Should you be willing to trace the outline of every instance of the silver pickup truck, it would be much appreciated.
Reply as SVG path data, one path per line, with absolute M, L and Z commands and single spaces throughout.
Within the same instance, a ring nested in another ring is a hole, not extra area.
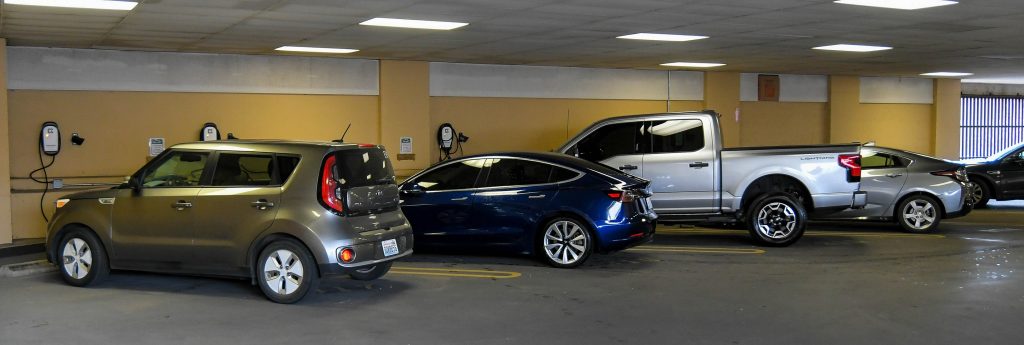
M 754 239 L 765 245 L 784 246 L 794 243 L 802 236 L 808 214 L 823 214 L 865 206 L 866 194 L 859 190 L 860 172 L 860 146 L 856 144 L 723 149 L 718 115 L 711 111 L 639 115 L 610 118 L 593 124 L 568 141 L 558 151 L 607 165 L 650 180 L 653 196 L 651 200 L 660 222 L 721 222 L 741 224 L 747 228 Z

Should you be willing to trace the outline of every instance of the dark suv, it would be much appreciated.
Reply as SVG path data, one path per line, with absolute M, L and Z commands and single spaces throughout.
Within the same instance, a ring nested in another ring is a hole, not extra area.
M 117 188 L 73 194 L 58 200 L 56 213 L 47 230 L 48 260 L 57 264 L 65 281 L 78 287 L 97 282 L 111 269 L 122 269 L 251 278 L 270 300 L 281 303 L 294 303 L 315 287 L 324 274 L 347 274 L 356 279 L 368 280 L 382 277 L 389 269 L 393 260 L 412 254 L 413 240 L 411 228 L 399 208 L 398 192 L 391 163 L 384 149 L 378 145 L 279 141 L 218 141 L 177 145 L 160 154 Z
M 1024 143 L 1020 143 L 1014 146 L 1009 147 L 983 160 L 966 161 L 969 179 L 977 185 L 972 194 L 972 198 L 976 207 L 983 207 L 991 200 L 1015 200 L 1024 199 Z

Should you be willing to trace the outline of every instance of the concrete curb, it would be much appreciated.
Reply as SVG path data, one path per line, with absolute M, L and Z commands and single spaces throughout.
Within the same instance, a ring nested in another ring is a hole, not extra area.
M 57 268 L 46 260 L 37 260 L 28 262 L 11 264 L 0 266 L 0 278 L 19 277 L 55 271 Z

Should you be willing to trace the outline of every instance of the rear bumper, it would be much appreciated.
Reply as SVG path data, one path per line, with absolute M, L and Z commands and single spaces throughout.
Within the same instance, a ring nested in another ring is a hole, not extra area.
M 622 224 L 608 224 L 598 229 L 599 243 L 598 252 L 605 253 L 627 249 L 639 245 L 650 242 L 653 240 L 657 224 L 657 216 L 653 214 L 639 214 L 632 217 L 629 222 Z
M 366 231 L 362 237 L 367 238 L 364 242 L 343 245 L 329 250 L 333 253 L 330 262 L 318 264 L 322 274 L 345 274 L 362 267 L 392 261 L 406 257 L 413 253 L 414 239 L 411 228 L 407 222 L 401 226 L 385 230 Z M 355 257 L 353 261 L 348 263 L 343 263 L 337 258 L 343 248 L 352 248 L 355 252 Z M 383 241 L 395 240 L 398 250 L 397 254 L 385 257 Z

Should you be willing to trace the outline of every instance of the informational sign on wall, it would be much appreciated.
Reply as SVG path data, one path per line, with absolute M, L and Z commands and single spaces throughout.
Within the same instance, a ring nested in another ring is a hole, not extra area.
M 162 153 L 165 149 L 165 138 L 149 138 L 149 156 L 154 157 Z
M 400 140 L 400 154 L 411 154 L 413 153 L 412 142 L 412 138 L 410 137 L 401 137 Z

